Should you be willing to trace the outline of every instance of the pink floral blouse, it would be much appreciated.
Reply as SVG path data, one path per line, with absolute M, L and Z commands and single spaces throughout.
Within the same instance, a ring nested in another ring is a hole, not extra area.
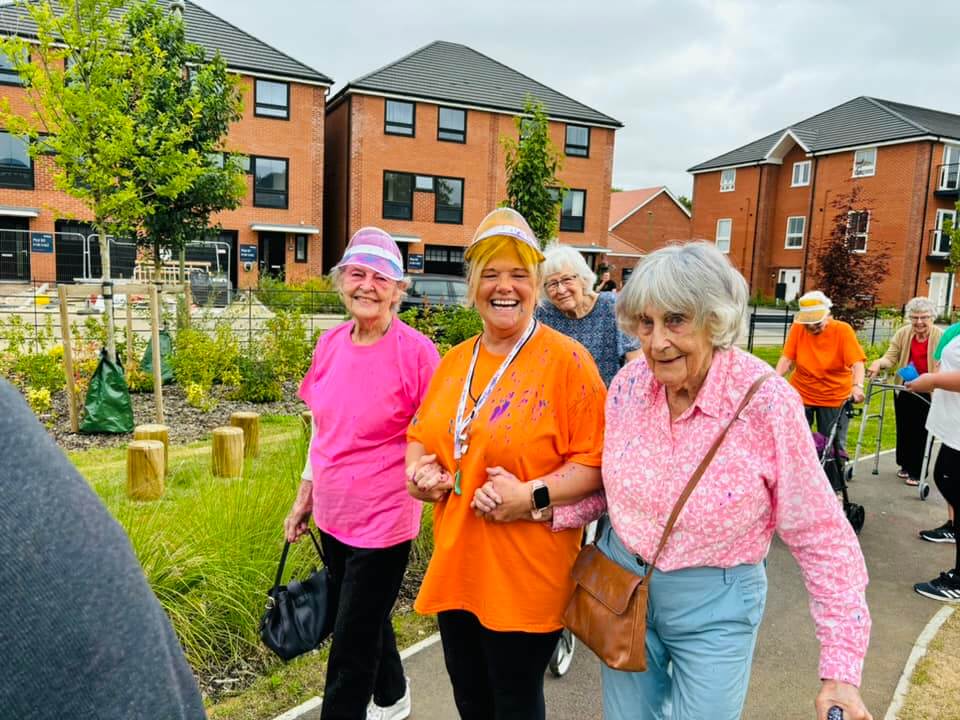
M 766 557 L 775 530 L 802 567 L 820 647 L 820 677 L 859 685 L 872 621 L 864 598 L 868 577 L 860 546 L 820 466 L 799 396 L 783 378 L 773 376 L 764 383 L 732 428 L 684 508 L 656 565 L 661 572 L 700 566 L 723 567 L 758 563 Z M 617 374 L 607 396 L 603 470 L 604 496 L 597 494 L 571 506 L 555 507 L 554 528 L 582 526 L 607 509 L 614 528 L 629 550 L 647 559 L 654 553 L 676 499 L 757 376 L 770 372 L 769 366 L 740 349 L 716 351 L 708 375 L 693 404 L 672 423 L 664 390 L 642 358 L 630 363 Z

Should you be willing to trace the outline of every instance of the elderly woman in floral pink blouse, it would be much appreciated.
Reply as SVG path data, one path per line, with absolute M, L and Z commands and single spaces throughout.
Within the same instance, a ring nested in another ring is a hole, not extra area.
M 741 717 L 767 589 L 764 561 L 776 530 L 803 570 L 821 650 L 819 673 L 822 684 L 815 701 L 818 720 L 825 720 L 830 707 L 841 706 L 846 720 L 871 719 L 858 691 L 871 623 L 865 600 L 867 573 L 859 544 L 819 464 L 799 396 L 782 377 L 771 377 L 762 385 L 732 427 L 683 510 L 653 572 L 649 598 L 646 643 L 649 671 L 635 674 L 602 667 L 605 720 L 684 718 L 732 719 Z M 555 508 L 554 527 L 584 524 L 606 508 L 609 515 L 597 538 L 599 549 L 623 567 L 641 575 L 651 570 L 643 562 L 653 554 L 678 496 L 756 378 L 772 371 L 764 362 L 732 346 L 742 325 L 748 292 L 744 279 L 712 244 L 694 243 L 664 247 L 644 258 L 618 297 L 617 310 L 622 326 L 640 338 L 644 358 L 623 368 L 613 380 L 607 399 L 603 470 L 604 496 L 594 496 L 576 505 Z

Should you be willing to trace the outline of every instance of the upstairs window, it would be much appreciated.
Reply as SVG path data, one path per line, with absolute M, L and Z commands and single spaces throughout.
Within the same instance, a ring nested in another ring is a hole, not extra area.
M 289 83 L 256 79 L 255 84 L 255 116 L 283 119 L 289 119 Z
M 462 224 L 463 220 L 463 201 L 464 179 L 435 177 L 435 186 L 436 199 L 435 210 L 435 222 L 439 223 Z
M 870 214 L 869 211 L 852 211 L 848 213 L 847 238 L 848 245 L 852 252 L 865 253 L 867 250 Z
M 718 249 L 722 252 L 729 253 L 732 233 L 732 219 L 720 219 L 717 221 L 715 242 Z
M 0 132 L 0 187 L 23 189 L 34 189 L 34 179 L 33 164 L 28 151 L 28 144 L 24 139 L 7 132 Z
M 391 100 L 385 100 L 385 126 L 384 133 L 389 134 L 400 135 L 412 137 L 415 135 L 415 108 L 414 103 L 410 102 Z
M 590 127 L 571 125 L 566 125 L 565 154 L 569 156 L 589 157 Z
M 794 162 L 791 186 L 793 187 L 802 186 L 806 186 L 810 184 L 811 161 Z
M 586 190 L 574 189 L 570 189 L 565 192 L 562 199 L 560 225 L 560 231 L 579 232 L 584 232 L 585 204 Z
M 382 214 L 383 218 L 390 219 L 408 220 L 412 219 L 414 174 L 386 171 L 384 175 L 383 206 Z
M 720 182 L 720 192 L 727 192 L 734 191 L 735 189 L 736 169 L 726 169 L 721 171 Z
M 864 149 L 856 150 L 854 154 L 853 177 L 866 177 L 875 175 L 877 148 L 866 148 Z
M 461 143 L 465 143 L 466 133 L 466 110 L 454 108 L 439 107 L 438 116 L 438 140 Z
M 787 218 L 787 224 L 785 244 L 785 248 L 790 249 L 798 249 L 803 247 L 805 220 L 805 216 L 792 216 Z
M 25 85 L 24 81 L 17 71 L 11 58 L 0 51 L 0 84 L 11 85 Z
M 251 166 L 254 177 L 254 206 L 286 209 L 288 205 L 288 160 L 281 158 L 251 157 Z

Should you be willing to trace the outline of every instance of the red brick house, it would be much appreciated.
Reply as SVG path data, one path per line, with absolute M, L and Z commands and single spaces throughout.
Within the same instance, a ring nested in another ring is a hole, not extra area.
M 231 71 L 240 74 L 245 91 L 243 117 L 231 127 L 224 149 L 244 155 L 249 174 L 248 193 L 241 207 L 213 218 L 224 230 L 206 246 L 188 249 L 188 257 L 206 261 L 230 278 L 234 288 L 256 285 L 261 270 L 296 280 L 320 273 L 322 262 L 322 195 L 324 128 L 326 95 L 333 81 L 327 76 L 295 60 L 188 0 L 184 13 L 188 40 L 223 55 Z M 53 187 L 53 159 L 44 156 L 31 161 L 23 140 L 0 130 L 0 281 L 69 282 L 82 277 L 100 277 L 99 244 L 84 239 L 93 232 L 84 205 Z M 29 39 L 36 29 L 20 5 L 0 6 L 0 34 L 16 33 Z M 0 83 L 13 108 L 29 112 L 20 80 L 5 59 L 0 57 Z M 133 270 L 135 247 L 118 241 L 111 252 L 115 277 L 129 277 Z
M 692 236 L 716 241 L 746 277 L 752 290 L 772 297 L 777 283 L 785 283 L 788 299 L 813 287 L 809 278 L 817 245 L 829 234 L 836 211 L 830 201 L 860 185 L 866 209 L 849 216 L 850 241 L 858 251 L 868 253 L 884 246 L 890 254 L 889 275 L 877 293 L 879 304 L 901 305 L 915 295 L 929 296 L 943 310 L 954 305 L 954 277 L 944 269 L 950 243 L 941 231 L 945 220 L 955 218 L 955 205 L 960 195 L 960 115 L 868 97 L 859 97 L 688 169 L 694 176 Z
M 610 250 L 604 257 L 604 262 L 610 267 L 615 279 L 621 283 L 626 280 L 639 257 L 674 240 L 689 240 L 691 236 L 691 212 L 664 186 L 611 193 L 608 235 L 608 246 Z
M 336 262 L 353 232 L 366 225 L 380 226 L 395 236 L 405 255 L 406 268 L 412 272 L 463 273 L 463 252 L 480 220 L 506 197 L 505 155 L 499 138 L 515 135 L 514 118 L 521 113 L 528 95 L 542 102 L 550 119 L 551 140 L 565 155 L 560 179 L 567 185 L 560 221 L 560 241 L 580 247 L 594 261 L 606 248 L 615 131 L 622 123 L 557 92 L 466 46 L 439 40 L 346 85 L 328 104 L 326 125 L 324 269 Z

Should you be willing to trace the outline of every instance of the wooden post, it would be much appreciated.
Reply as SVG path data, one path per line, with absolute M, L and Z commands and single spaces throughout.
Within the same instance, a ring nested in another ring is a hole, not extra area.
M 242 476 L 243 466 L 243 431 L 240 427 L 224 426 L 215 428 L 212 435 L 212 471 L 214 476 L 230 478 Z
M 69 322 L 69 313 L 67 291 L 66 285 L 60 284 L 58 290 L 59 306 L 63 347 L 63 353 L 67 398 L 71 430 L 75 433 L 79 432 L 79 422 L 72 354 L 72 347 Z
M 164 444 L 158 440 L 134 440 L 127 445 L 127 495 L 136 500 L 157 500 L 162 496 L 164 488 Z
M 248 458 L 259 456 L 260 432 L 260 417 L 259 413 L 246 411 L 238 411 L 231 414 L 230 421 L 231 426 L 242 428 L 244 439 L 244 456 Z
M 311 410 L 305 410 L 299 413 L 303 424 L 302 428 L 308 442 L 309 442 L 313 431 L 313 418 Z
M 184 324 L 184 327 L 190 327 L 191 321 L 192 291 L 189 279 L 186 279 L 183 284 L 185 315 L 183 320 Z
M 129 295 L 127 295 L 125 304 L 126 310 L 126 361 L 125 366 L 128 378 L 134 362 L 133 354 L 134 352 L 133 331 L 133 322 L 132 309 Z
M 134 435 L 134 440 L 155 440 L 160 441 L 163 445 L 164 456 L 163 471 L 164 478 L 168 476 L 169 456 L 169 426 L 158 424 L 143 424 L 135 426 Z
M 162 392 L 162 361 L 160 352 L 159 331 L 159 293 L 156 285 L 151 285 L 150 290 L 151 322 L 152 350 L 152 358 L 154 381 L 155 407 L 155 417 L 158 424 L 164 424 L 164 412 Z

